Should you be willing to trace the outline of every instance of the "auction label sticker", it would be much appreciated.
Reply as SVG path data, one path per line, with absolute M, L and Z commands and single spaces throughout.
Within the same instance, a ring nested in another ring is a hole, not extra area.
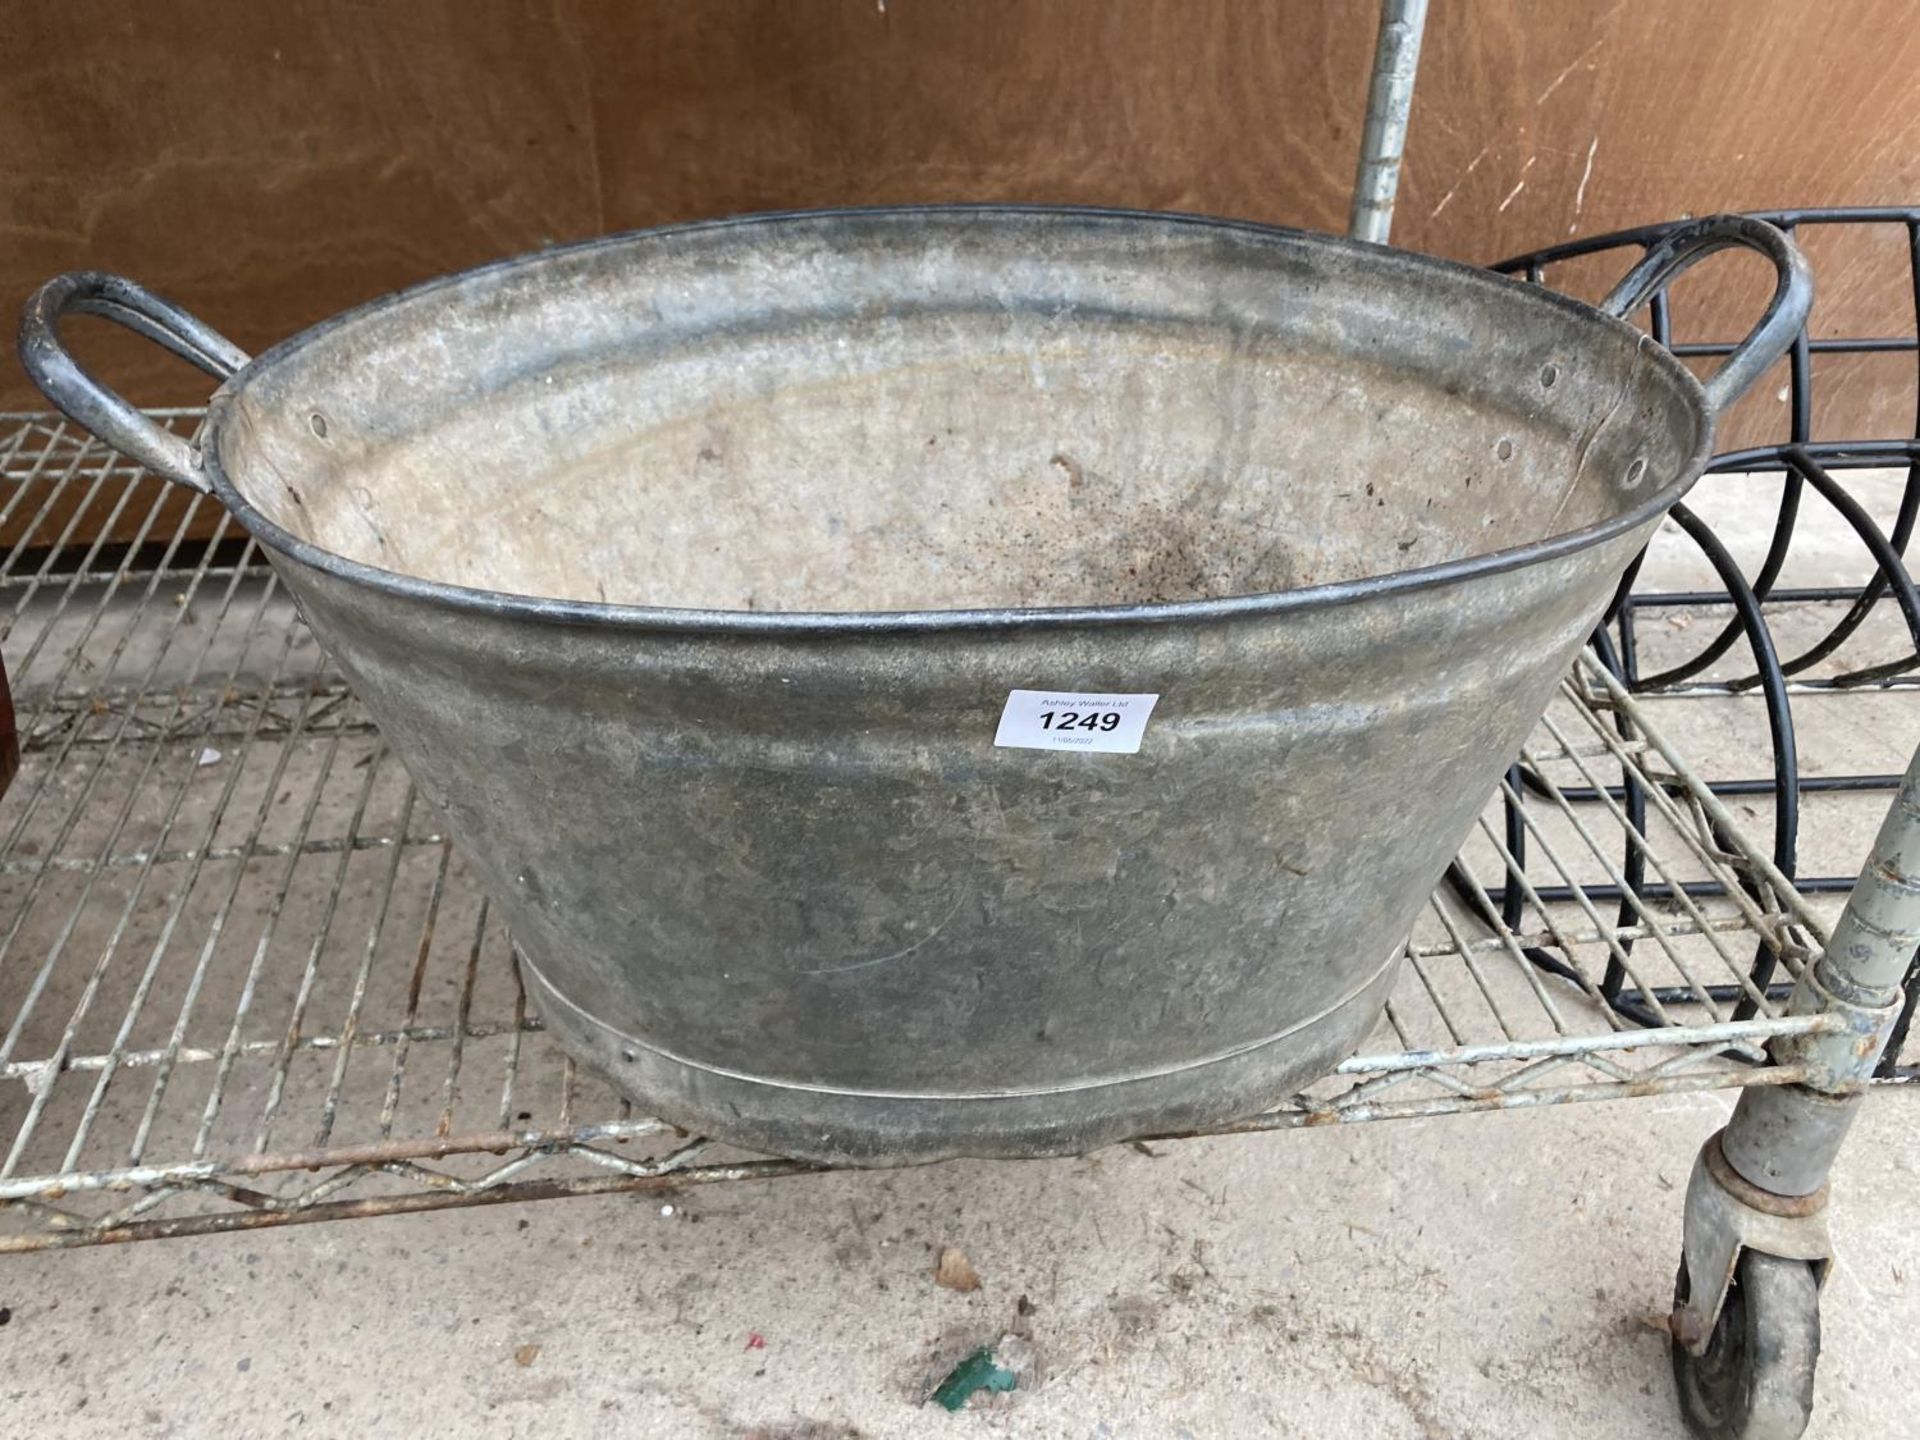
M 996 747 L 1137 754 L 1147 723 L 1159 698 L 1158 694 L 1097 694 L 1016 689 L 1010 692 L 1002 712 L 994 740 Z

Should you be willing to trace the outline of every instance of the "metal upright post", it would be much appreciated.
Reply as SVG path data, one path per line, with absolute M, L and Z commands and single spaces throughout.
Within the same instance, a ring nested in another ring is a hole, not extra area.
M 1383 244 L 1388 241 L 1403 155 L 1428 4 L 1428 0 L 1383 0 L 1365 121 L 1348 228 L 1350 237 Z
M 1801 1036 L 1789 1045 L 1794 1060 L 1810 1063 L 1814 1079 L 1806 1085 L 1743 1091 L 1721 1143 L 1728 1164 L 1748 1181 L 1778 1195 L 1805 1196 L 1820 1190 L 1898 1015 L 1904 978 L 1920 938 L 1920 756 L 1917 752 L 1884 822 L 1872 853 L 1821 958 L 1803 974 L 1789 1003 L 1790 1014 L 1828 1013 L 1844 1017 L 1846 1026 L 1830 1034 Z

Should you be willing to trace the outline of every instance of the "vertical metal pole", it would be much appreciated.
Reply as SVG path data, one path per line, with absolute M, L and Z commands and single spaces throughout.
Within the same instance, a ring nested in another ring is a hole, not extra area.
M 1348 231 L 1352 238 L 1383 244 L 1388 241 L 1429 0 L 1382 0 L 1380 21 Z
M 1762 1097 L 1744 1089 L 1720 1142 L 1724 1157 L 1745 1180 L 1775 1195 L 1802 1196 L 1819 1192 L 1857 1110 L 1861 1092 L 1896 1024 L 1905 979 L 1920 940 L 1920 752 L 1916 752 L 1854 889 L 1821 957 L 1801 975 L 1789 1004 L 1790 1013 L 1835 1013 L 1851 1022 L 1841 1033 L 1779 1042 L 1787 1057 L 1812 1063 L 1808 1084 L 1767 1088 L 1779 1092 Z
M 1920 939 L 1920 752 L 1916 752 L 1886 817 L 1872 852 L 1814 973 L 1825 991 L 1852 1004 L 1875 1007 L 1898 1003 L 1900 987 Z M 1875 1057 L 1867 1057 L 1859 1069 L 1863 1079 Z

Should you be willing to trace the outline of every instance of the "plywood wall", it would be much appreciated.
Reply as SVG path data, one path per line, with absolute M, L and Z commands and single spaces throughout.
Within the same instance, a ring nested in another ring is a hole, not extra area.
M 610 230 L 748 209 L 896 201 L 1008 199 L 1179 208 L 1338 230 L 1345 217 L 1376 12 L 1371 0 L 423 0 L 384 4 L 340 0 L 12 0 L 0 40 L 0 309 L 12 313 L 35 282 L 65 267 L 117 268 L 171 295 L 252 349 L 360 300 L 448 269 Z M 1609 4 L 1434 0 L 1395 241 L 1475 263 L 1575 235 L 1714 209 L 1920 201 L 1920 29 L 1911 0 L 1622 0 Z M 1825 326 L 1911 330 L 1898 258 L 1858 243 L 1822 258 Z M 1912 424 L 1912 359 L 1836 369 L 1830 412 L 1844 426 L 1899 430 Z M 196 376 L 148 349 L 91 339 L 97 359 L 142 403 L 180 401 L 205 393 Z M 1730 280 L 1701 287 L 1730 332 L 1753 297 Z M 1748 437 L 1775 426 L 1784 407 L 1766 398 L 1741 417 Z M 0 407 L 35 403 L 11 365 L 0 371 Z

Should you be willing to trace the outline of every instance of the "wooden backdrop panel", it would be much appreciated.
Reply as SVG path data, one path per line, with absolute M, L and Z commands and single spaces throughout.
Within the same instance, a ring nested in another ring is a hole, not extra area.
M 1325 229 L 1344 224 L 1376 12 L 1371 0 L 535 0 L 277 0 L 13 1 L 0 50 L 0 308 L 11 314 L 38 280 L 76 265 L 118 269 L 156 287 L 255 350 L 351 304 L 442 271 L 609 230 L 749 209 L 905 201 L 1012 199 L 1192 209 Z M 1716 209 L 1920 201 L 1920 32 L 1909 0 L 1626 0 L 1604 7 L 1517 0 L 1437 0 L 1428 31 L 1395 241 L 1475 263 L 1577 235 Z M 1818 243 L 1825 332 L 1912 330 L 1900 253 L 1854 235 Z M 1910 363 L 1837 367 L 1821 415 L 1830 432 L 1888 433 L 1912 426 L 1914 379 Z M 143 404 L 191 401 L 205 386 L 144 344 L 89 333 L 85 353 Z M 1752 309 L 1752 285 L 1727 264 L 1694 287 L 1704 326 L 1731 335 Z M 1784 422 L 1773 384 L 1744 406 L 1727 440 L 1762 438 Z M 38 406 L 17 367 L 0 366 L 0 407 Z M 1618 272 L 1612 261 L 1584 277 L 1593 294 Z

